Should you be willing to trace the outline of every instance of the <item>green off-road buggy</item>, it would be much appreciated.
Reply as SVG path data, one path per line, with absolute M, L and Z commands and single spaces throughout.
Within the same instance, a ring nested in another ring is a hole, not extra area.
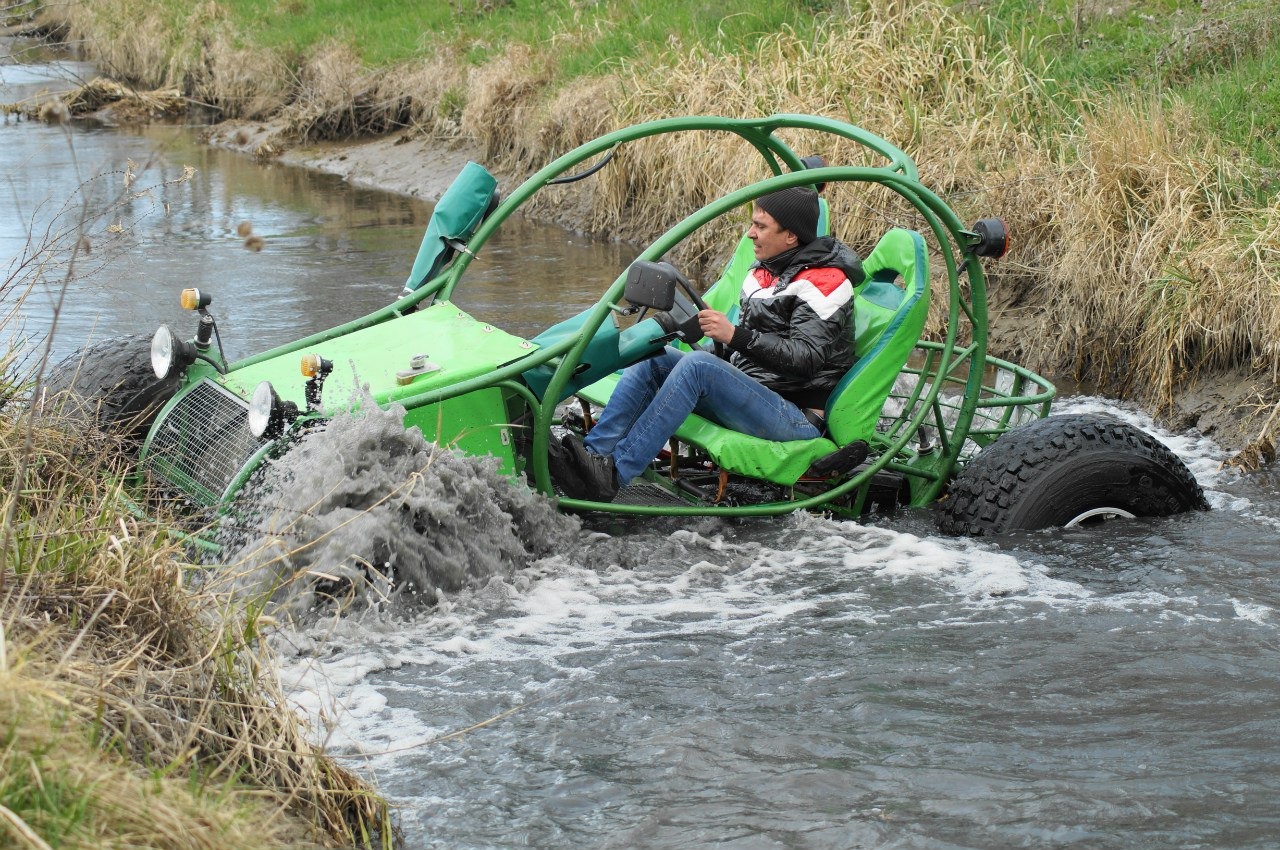
M 1165 515 L 1206 506 L 1201 489 L 1181 461 L 1153 437 L 1108 416 L 1049 416 L 1054 386 L 1025 368 L 988 356 L 985 278 L 980 259 L 1004 254 L 1005 229 L 997 218 L 965 227 L 943 200 L 919 182 L 915 163 L 893 145 L 851 124 L 813 116 L 779 115 L 757 120 L 687 117 L 645 123 L 601 136 L 554 160 L 501 201 L 493 176 L 470 162 L 437 205 L 402 295 L 382 310 L 296 342 L 229 364 L 221 354 L 207 294 L 187 289 L 182 301 L 198 315 L 195 337 L 184 342 L 165 326 L 148 342 L 144 337 L 108 340 L 55 368 L 41 391 L 42 405 L 63 397 L 91 407 L 99 422 L 128 432 L 138 443 L 138 483 L 179 495 L 191 505 L 225 511 L 260 466 L 298 443 L 297 435 L 357 402 L 363 384 L 379 406 L 402 405 L 405 426 L 468 454 L 495 456 L 516 487 L 526 483 L 556 498 L 547 463 L 548 446 L 562 428 L 587 429 L 608 400 L 619 371 L 674 344 L 696 344 L 688 319 L 705 303 L 734 317 L 751 250 L 745 239 L 717 283 L 701 294 L 661 258 L 699 228 L 775 190 L 798 185 L 879 184 L 899 196 L 923 231 L 889 228 L 864 258 L 866 279 L 855 292 L 856 362 L 827 399 L 824 437 L 780 444 L 736 433 L 692 415 L 646 472 L 608 504 L 559 498 L 562 509 L 655 515 L 770 515 L 810 508 L 847 515 L 940 502 L 939 523 L 947 533 L 989 534 L 1121 517 Z M 471 262 L 505 221 L 544 187 L 584 177 L 605 166 L 616 149 L 640 139 L 693 131 L 734 133 L 759 152 L 774 176 L 742 187 L 701 208 L 665 232 L 582 313 L 526 340 L 476 320 L 449 301 Z M 798 130 L 856 142 L 877 165 L 808 168 L 777 132 Z M 921 340 L 933 289 L 946 297 L 949 319 L 942 340 Z M 838 462 L 841 448 L 861 439 L 871 453 L 852 469 Z

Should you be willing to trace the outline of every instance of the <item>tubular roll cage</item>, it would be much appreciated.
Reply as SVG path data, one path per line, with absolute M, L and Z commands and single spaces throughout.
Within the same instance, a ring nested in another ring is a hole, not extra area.
M 501 224 L 533 195 L 582 164 L 629 142 L 670 133 L 697 131 L 727 132 L 743 138 L 760 153 L 774 176 L 752 183 L 703 206 L 676 224 L 645 249 L 636 259 L 657 260 L 706 223 L 763 195 L 785 188 L 822 183 L 875 183 L 887 187 L 909 202 L 927 223 L 944 262 L 949 286 L 948 319 L 944 340 L 920 343 L 907 371 L 920 377 L 888 431 L 873 464 L 821 494 L 747 506 L 703 505 L 673 506 L 609 504 L 611 512 L 647 515 L 775 515 L 822 506 L 862 488 L 862 499 L 873 475 L 885 468 L 906 475 L 913 482 L 911 504 L 925 505 L 938 497 L 958 464 L 1023 419 L 1047 415 L 1054 389 L 1046 380 L 1014 364 L 988 357 L 985 274 L 972 248 L 976 240 L 941 198 L 920 183 L 915 162 L 889 142 L 847 122 L 807 115 L 778 114 L 758 120 L 694 116 L 651 121 L 608 133 L 563 155 L 525 180 L 482 222 L 464 250 L 438 276 L 388 306 L 356 320 L 230 364 L 232 370 L 295 351 L 392 319 L 421 305 L 449 299 L 471 261 Z M 534 351 L 486 375 L 401 400 L 406 409 L 431 404 L 496 385 L 522 396 L 533 412 L 531 464 L 537 489 L 553 496 L 546 455 L 556 403 L 578 366 L 591 339 L 609 315 L 622 310 L 625 271 L 616 278 L 589 313 L 579 334 Z M 879 167 L 841 166 L 805 169 L 795 151 L 774 134 L 780 130 L 815 131 L 850 140 L 888 161 Z M 555 369 L 542 400 L 518 379 L 521 374 L 544 363 Z M 936 430 L 940 440 L 928 458 L 907 446 L 925 423 Z M 562 506 L 580 509 L 602 508 L 597 503 L 561 498 Z M 1008 378 L 984 385 L 984 376 L 991 370 Z M 968 290 L 959 283 L 962 273 L 968 277 Z

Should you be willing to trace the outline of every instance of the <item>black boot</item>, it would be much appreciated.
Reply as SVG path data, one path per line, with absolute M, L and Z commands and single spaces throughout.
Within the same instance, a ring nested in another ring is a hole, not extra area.
M 816 460 L 806 472 L 806 477 L 826 479 L 843 475 L 851 471 L 865 460 L 869 452 L 868 444 L 864 441 L 860 440 L 850 443 L 831 453 Z
M 578 472 L 574 459 L 561 440 L 556 440 L 552 434 L 548 444 L 548 466 L 552 483 L 565 495 L 582 492 L 583 485 L 581 476 Z
M 564 437 L 563 445 L 580 480 L 581 486 L 579 493 L 571 493 L 566 490 L 566 496 L 599 502 L 612 502 L 620 488 L 613 459 L 607 455 L 599 455 L 589 450 L 576 435 L 569 434 Z

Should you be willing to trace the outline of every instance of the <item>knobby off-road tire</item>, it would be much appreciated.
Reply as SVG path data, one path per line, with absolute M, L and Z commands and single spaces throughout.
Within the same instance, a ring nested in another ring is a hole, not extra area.
M 971 460 L 956 478 L 940 510 L 939 527 L 946 533 L 978 536 L 1063 526 L 1091 518 L 1113 516 L 1154 517 L 1208 507 L 1201 488 L 1181 460 L 1159 441 L 1140 430 L 1111 417 L 1082 414 L 1047 417 L 1006 433 Z
M 42 388 L 34 403 L 39 412 L 78 425 L 89 427 L 133 441 L 142 441 L 159 410 L 178 389 L 181 380 L 175 376 L 164 380 L 156 378 L 150 360 L 150 337 L 138 334 L 106 339 L 77 352 L 51 368 L 46 375 Z

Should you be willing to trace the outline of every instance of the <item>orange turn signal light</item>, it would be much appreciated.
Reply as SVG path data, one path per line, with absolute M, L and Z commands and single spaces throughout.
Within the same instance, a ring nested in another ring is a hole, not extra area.
M 303 356 L 301 362 L 301 374 L 307 378 L 313 378 L 318 375 L 323 377 L 328 374 L 332 367 L 332 363 L 326 360 L 318 354 L 310 354 Z
M 187 288 L 182 291 L 181 296 L 181 306 L 187 310 L 194 310 L 201 309 L 208 306 L 212 301 L 212 295 L 202 294 L 198 288 Z

